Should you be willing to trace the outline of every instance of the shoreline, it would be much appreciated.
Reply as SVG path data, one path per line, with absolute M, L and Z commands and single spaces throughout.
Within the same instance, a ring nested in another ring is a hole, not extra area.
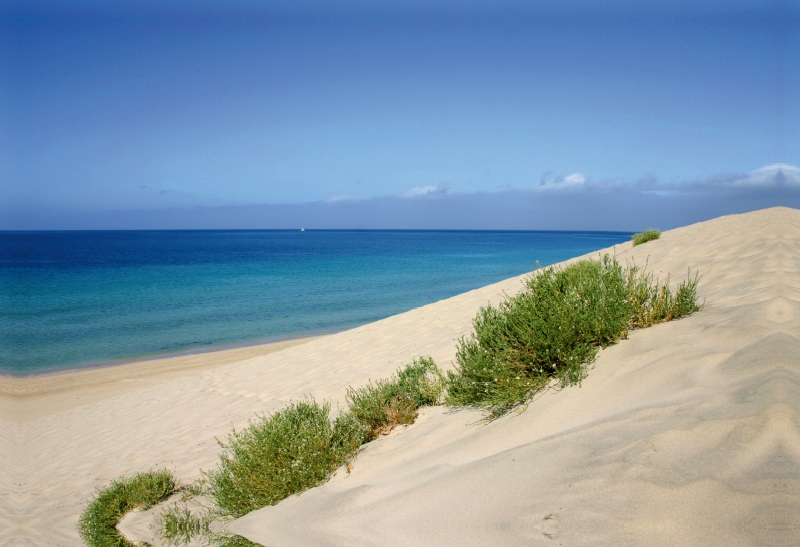
M 254 340 L 249 342 L 232 343 L 208 346 L 201 348 L 127 358 L 102 361 L 47 370 L 43 371 L 18 374 L 0 371 L 0 383 L 7 381 L 23 381 L 51 377 L 63 376 L 85 371 L 113 368 L 122 366 L 147 363 L 153 361 L 163 361 L 185 357 L 231 351 L 283 343 L 298 340 L 311 339 L 338 333 L 361 325 L 356 325 L 347 328 L 316 331 L 311 331 L 306 333 Z
M 137 360 L 129 362 L 90 366 L 47 373 L 20 376 L 0 375 L 0 420 L 20 422 L 36 419 L 91 403 L 95 403 L 129 391 L 158 384 L 181 377 L 270 354 L 328 336 L 332 333 L 286 339 L 254 345 Z

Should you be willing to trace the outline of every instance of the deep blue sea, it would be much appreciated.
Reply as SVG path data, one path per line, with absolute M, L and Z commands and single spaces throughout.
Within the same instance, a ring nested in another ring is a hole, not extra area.
M 586 232 L 390 231 L 236 231 L 0 232 L 0 373 L 27 374 L 152 356 L 266 342 L 283 338 L 348 329 L 536 269 L 536 264 L 547 265 L 630 239 L 628 233 Z

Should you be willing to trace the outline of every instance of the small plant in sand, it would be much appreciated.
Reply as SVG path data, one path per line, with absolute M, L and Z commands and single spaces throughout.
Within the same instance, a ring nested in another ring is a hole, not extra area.
M 179 546 L 188 544 L 194 537 L 201 537 L 205 538 L 211 536 L 210 526 L 214 516 L 209 512 L 193 513 L 185 503 L 177 503 L 165 509 L 158 518 L 157 522 L 161 527 L 161 536 L 167 545 Z
M 173 547 L 183 547 L 188 545 L 192 542 L 209 547 L 262 547 L 246 539 L 231 533 L 224 529 L 220 530 L 212 530 L 214 522 L 223 523 L 230 520 L 213 507 L 196 507 L 193 512 L 185 502 L 179 502 L 164 509 L 157 519 L 157 524 L 161 527 L 160 534 L 164 544 Z
M 687 280 L 679 284 L 675 293 L 669 288 L 669 275 L 663 284 L 653 278 L 653 274 L 646 271 L 646 267 L 642 268 L 632 265 L 625 270 L 628 298 L 630 310 L 628 324 L 630 329 L 650 327 L 655 324 L 669 321 L 683 317 L 700 310 L 702 306 L 698 301 L 696 289 L 699 281 L 698 273 L 692 278 L 690 271 Z
M 661 233 L 658 229 L 649 228 L 640 233 L 637 233 L 632 236 L 633 245 L 635 246 L 660 238 Z
M 440 404 L 444 389 L 444 376 L 431 357 L 421 357 L 398 371 L 392 377 L 375 382 L 358 389 L 348 388 L 347 397 L 350 412 L 355 419 L 364 426 L 367 432 L 365 441 L 369 441 L 389 432 L 398 425 L 414 423 L 419 407 Z
M 227 536 L 222 536 L 216 539 L 213 543 L 214 547 L 263 547 L 262 545 L 252 542 L 241 536 L 235 535 L 231 535 Z
M 78 523 L 78 531 L 88 547 L 136 547 L 120 534 L 116 526 L 127 513 L 136 509 L 145 510 L 164 500 L 177 490 L 177 484 L 171 472 L 165 469 L 140 473 L 130 477 L 123 477 L 115 480 L 108 486 L 97 491 L 94 497 L 82 514 Z
M 224 515 L 238 517 L 260 508 L 274 504 L 283 499 L 326 481 L 333 471 L 354 457 L 365 436 L 365 429 L 350 414 L 344 413 L 331 423 L 329 419 L 330 407 L 328 403 L 320 405 L 311 398 L 291 405 L 282 410 L 254 421 L 245 430 L 232 432 L 226 443 L 220 443 L 225 450 L 221 456 L 218 469 L 208 474 L 211 498 Z
M 682 282 L 674 296 L 667 283 L 661 285 L 635 265 L 624 268 L 613 258 L 607 255 L 598 261 L 579 261 L 565 268 L 552 267 L 541 270 L 527 280 L 525 290 L 494 307 L 490 305 L 481 309 L 473 322 L 475 333 L 458 341 L 456 370 L 448 372 L 447 403 L 453 406 L 467 406 L 488 410 L 491 417 L 496 417 L 525 402 L 555 380 L 560 387 L 578 383 L 585 377 L 587 367 L 595 358 L 599 349 L 626 337 L 629 329 L 643 327 L 681 317 L 698 310 L 696 289 L 699 277 Z

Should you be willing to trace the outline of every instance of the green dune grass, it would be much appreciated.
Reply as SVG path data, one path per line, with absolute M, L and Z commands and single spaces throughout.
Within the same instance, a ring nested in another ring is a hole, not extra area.
M 541 270 L 527 280 L 525 290 L 495 306 L 482 307 L 473 323 L 475 333 L 458 341 L 456 370 L 447 373 L 447 404 L 471 407 L 487 410 L 493 418 L 527 401 L 554 380 L 562 387 L 580 382 L 585 376 L 587 367 L 595 358 L 599 349 L 626 337 L 629 330 L 681 317 L 698 310 L 696 289 L 699 277 L 682 282 L 674 295 L 667 283 L 661 284 L 639 267 L 632 265 L 624 268 L 612 257 L 607 255 L 598 261 L 580 261 L 565 268 L 552 267 Z
M 136 547 L 118 532 L 116 526 L 127 513 L 135 509 L 147 509 L 169 497 L 177 488 L 177 484 L 170 470 L 157 470 L 137 474 L 131 477 L 122 477 L 112 481 L 110 485 L 97 491 L 95 496 L 81 515 L 78 524 L 78 531 L 88 547 Z
M 660 230 L 649 228 L 640 233 L 637 233 L 632 236 L 633 245 L 636 246 L 647 242 L 652 240 L 659 239 L 661 235 Z

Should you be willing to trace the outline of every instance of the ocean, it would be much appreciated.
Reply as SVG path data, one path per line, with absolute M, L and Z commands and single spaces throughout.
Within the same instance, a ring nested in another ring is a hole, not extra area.
M 338 331 L 365 324 L 535 269 L 628 240 L 631 234 L 614 232 L 468 231 L 213 230 L 192 231 L 0 232 L 0 374 L 31 374 L 166 355 L 269 342 L 293 337 Z

